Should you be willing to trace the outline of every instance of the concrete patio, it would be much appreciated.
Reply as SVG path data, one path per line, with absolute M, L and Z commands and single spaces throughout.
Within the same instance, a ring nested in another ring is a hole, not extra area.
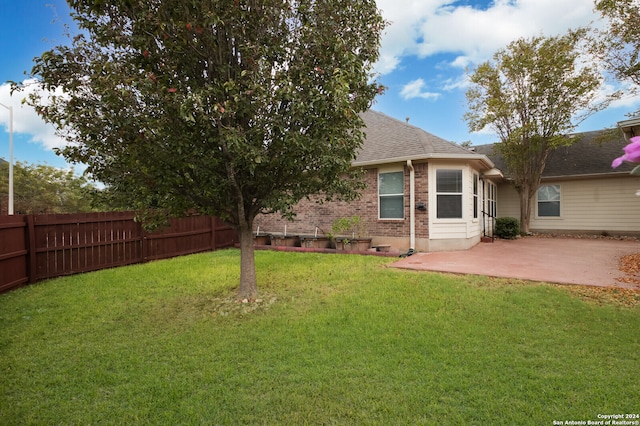
M 405 269 L 494 276 L 566 284 L 577 284 L 599 286 L 613 286 L 631 289 L 640 289 L 638 282 L 639 276 L 632 276 L 619 270 L 619 259 L 626 255 L 640 253 L 640 242 L 600 238 L 549 238 L 527 237 L 514 240 L 497 240 L 487 243 L 481 243 L 468 250 L 460 251 L 419 253 L 396 262 L 391 266 Z M 626 278 L 629 282 L 619 281 Z

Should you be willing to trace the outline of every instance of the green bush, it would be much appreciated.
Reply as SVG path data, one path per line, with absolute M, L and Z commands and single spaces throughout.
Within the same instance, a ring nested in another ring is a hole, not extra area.
M 496 224 L 495 233 L 497 237 L 505 239 L 515 239 L 520 233 L 520 229 L 519 220 L 515 218 L 511 217 L 501 217 L 496 219 Z

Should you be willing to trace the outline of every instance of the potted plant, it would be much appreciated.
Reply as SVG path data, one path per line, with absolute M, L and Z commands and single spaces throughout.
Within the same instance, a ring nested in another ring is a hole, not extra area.
M 319 228 L 316 226 L 315 232 L 313 236 L 300 236 L 301 242 L 301 246 L 308 248 L 331 248 L 331 239 L 326 235 L 318 236 L 318 232 Z M 320 230 L 323 235 L 324 231 Z
M 371 245 L 371 238 L 365 237 L 366 233 L 366 225 L 363 219 L 359 216 L 353 216 L 349 217 L 342 217 L 335 220 L 332 225 L 332 231 L 331 236 L 334 241 L 337 250 L 356 251 L 365 251 L 369 249 Z
M 260 227 L 258 227 L 255 234 L 254 235 L 254 245 L 270 245 L 271 243 L 269 234 L 262 233 L 261 235 L 260 231 Z

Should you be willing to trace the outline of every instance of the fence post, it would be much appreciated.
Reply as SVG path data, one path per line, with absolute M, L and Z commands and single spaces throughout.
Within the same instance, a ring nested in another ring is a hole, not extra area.
M 211 216 L 210 218 L 211 230 L 211 248 L 212 252 L 217 250 L 216 231 L 217 221 L 216 217 Z
M 24 216 L 27 223 L 26 237 L 27 251 L 28 252 L 27 259 L 28 264 L 27 268 L 28 276 L 28 283 L 32 283 L 36 282 L 37 268 L 37 250 L 35 236 L 34 214 L 29 214 Z
M 140 236 L 141 244 L 142 256 L 141 263 L 146 263 L 148 258 L 148 256 L 149 246 L 148 248 L 149 241 L 147 237 L 147 232 L 143 227 L 141 222 L 136 222 L 137 224 L 138 232 Z

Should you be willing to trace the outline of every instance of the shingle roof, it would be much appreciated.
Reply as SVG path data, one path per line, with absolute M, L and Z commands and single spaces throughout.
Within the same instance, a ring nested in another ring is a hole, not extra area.
M 388 160 L 411 157 L 418 158 L 422 156 L 426 158 L 432 154 L 474 155 L 469 150 L 427 132 L 417 127 L 398 120 L 376 111 L 369 110 L 361 114 L 366 126 L 364 130 L 366 137 L 362 148 L 358 154 L 355 163 L 372 162 L 376 161 L 382 163 Z
M 627 173 L 633 169 L 633 165 L 625 164 L 616 169 L 611 168 L 611 162 L 617 157 L 623 155 L 623 147 L 628 143 L 619 130 L 609 130 L 592 131 L 570 135 L 578 140 L 570 146 L 559 147 L 551 153 L 542 178 L 579 176 L 590 175 L 620 173 Z M 483 145 L 474 147 L 476 153 L 483 154 L 489 157 L 497 167 L 509 178 L 509 171 L 504 160 L 495 149 L 495 144 Z

